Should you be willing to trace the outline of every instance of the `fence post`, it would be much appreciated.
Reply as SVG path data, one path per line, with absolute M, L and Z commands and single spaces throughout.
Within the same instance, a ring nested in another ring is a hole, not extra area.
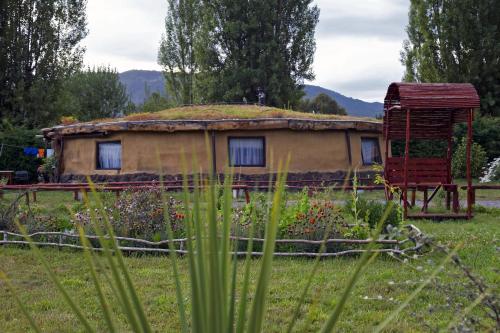
M 247 185 L 244 189 L 245 199 L 246 203 L 249 204 L 250 202 L 250 196 L 248 188 L 248 187 Z
M 61 234 L 59 234 L 58 238 L 59 236 L 59 243 L 58 250 L 60 250 L 62 246 L 62 242 L 63 244 L 62 239 L 63 235 Z

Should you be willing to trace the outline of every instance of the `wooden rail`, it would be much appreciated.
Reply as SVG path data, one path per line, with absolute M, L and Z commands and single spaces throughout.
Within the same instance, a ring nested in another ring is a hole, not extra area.
M 79 235 L 71 233 L 57 232 L 38 232 L 27 235 L 33 240 L 32 244 L 39 246 L 46 246 L 62 248 L 84 249 L 84 246 L 65 242 L 66 238 L 80 239 Z M 129 246 L 119 246 L 120 241 L 126 241 L 138 243 L 151 246 L 159 246 L 169 244 L 170 240 L 164 240 L 155 242 L 146 240 L 127 237 L 114 237 L 119 249 L 126 252 L 142 252 L 163 253 L 168 254 L 172 252 L 169 248 L 156 248 Z M 368 244 L 373 241 L 370 239 L 328 239 L 324 241 L 309 240 L 303 239 L 277 239 L 275 243 L 288 244 L 298 244 L 321 245 L 323 242 L 327 244 L 335 243 L 340 244 Z M 344 255 L 364 253 L 367 250 L 361 249 L 351 249 L 337 252 L 326 252 L 322 253 L 312 252 L 275 252 L 274 256 L 291 257 L 314 257 L 318 256 L 325 257 L 335 257 Z M 409 248 L 405 250 L 398 249 L 397 246 L 407 243 L 408 239 L 402 240 L 381 239 L 373 242 L 380 244 L 397 247 L 395 248 L 385 248 L 372 250 L 374 252 L 404 255 L 408 250 L 412 250 L 415 248 Z M 31 243 L 21 234 L 5 231 L 1 231 L 0 245 L 28 245 Z M 179 254 L 184 255 L 189 252 L 185 249 L 185 244 L 188 240 L 186 237 L 179 239 L 173 239 L 172 242 L 179 245 L 173 252 Z M 36 241 L 32 239 L 39 236 L 57 236 L 57 242 L 51 241 Z M 231 236 L 230 239 L 234 241 L 249 241 L 250 238 Z M 248 253 L 245 251 L 229 252 L 237 256 L 244 256 Z M 102 251 L 104 248 L 96 247 L 87 247 L 93 251 Z M 251 252 L 252 256 L 258 257 L 263 255 L 263 252 Z M 91 235 L 85 235 L 86 238 L 96 240 L 99 236 Z M 261 238 L 252 238 L 253 242 L 264 242 L 265 240 Z M 109 239 L 109 237 L 104 238 Z
M 153 188 L 162 186 L 165 191 L 182 191 L 184 188 L 181 181 L 169 181 L 165 182 L 151 181 L 146 181 L 142 182 L 116 182 L 91 184 L 87 183 L 44 183 L 25 185 L 0 185 L 0 199 L 3 195 L 4 191 L 26 191 L 26 201 L 28 204 L 30 199 L 29 194 L 31 193 L 33 202 L 37 202 L 37 192 L 46 191 L 62 191 L 73 192 L 73 196 L 75 200 L 79 200 L 79 193 L 84 192 L 89 192 L 93 189 L 99 192 L 114 192 L 118 198 L 121 192 L 130 189 L 142 189 Z M 310 196 L 315 191 L 328 189 L 334 191 L 351 191 L 355 188 L 359 190 L 370 191 L 383 190 L 386 188 L 382 185 L 360 185 L 355 187 L 350 185 L 340 186 L 335 185 L 327 186 L 312 185 L 308 187 Z M 250 202 L 249 190 L 268 190 L 275 188 L 275 183 L 264 182 L 258 183 L 253 186 L 242 184 L 242 182 L 238 182 L 232 186 L 232 189 L 243 191 L 246 203 Z M 300 190 L 307 186 L 293 185 L 300 183 L 298 182 L 288 182 L 285 188 L 293 190 Z M 190 191 L 196 187 L 191 182 L 187 187 Z M 198 186 L 202 188 L 205 186 Z
M 140 189 L 157 188 L 161 186 L 159 182 L 152 184 L 137 184 L 117 185 L 112 183 L 106 184 L 97 184 L 93 185 L 85 183 L 67 184 L 62 185 L 57 183 L 45 183 L 26 185 L 4 185 L 0 186 L 0 198 L 3 197 L 3 191 L 25 191 L 26 201 L 28 204 L 30 199 L 29 195 L 31 192 L 34 203 L 37 199 L 37 192 L 46 191 L 62 191 L 73 192 L 74 199 L 78 201 L 78 194 L 82 192 L 90 192 L 94 190 L 98 192 L 114 192 L 118 198 L 121 192 L 131 189 Z M 233 185 L 231 190 L 240 190 L 244 192 L 246 203 L 250 202 L 249 188 L 245 185 Z M 167 185 L 163 184 L 162 188 L 166 191 L 182 191 L 185 187 L 181 185 Z M 196 188 L 204 188 L 204 186 L 195 187 L 195 186 L 190 185 L 186 187 L 190 190 Z
M 472 185 L 471 188 L 471 203 L 474 205 L 476 201 L 476 190 L 500 190 L 500 185 L 493 185 L 483 184 L 479 184 L 477 185 Z M 467 190 L 467 186 L 461 186 L 462 191 L 463 190 Z

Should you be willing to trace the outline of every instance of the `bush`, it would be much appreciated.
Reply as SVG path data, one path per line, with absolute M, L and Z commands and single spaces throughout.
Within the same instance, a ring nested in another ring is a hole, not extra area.
M 167 230 L 163 211 L 167 208 L 167 212 L 175 238 L 184 237 L 183 216 L 183 205 L 172 197 L 168 198 L 165 209 L 160 188 L 149 188 L 139 190 L 129 189 L 123 192 L 114 205 L 105 205 L 104 209 L 116 234 L 120 236 L 147 239 L 167 239 Z M 90 227 L 91 218 L 90 209 L 76 212 L 74 223 L 81 225 L 88 231 L 94 230 Z M 90 208 L 95 210 L 98 220 L 102 219 L 99 210 L 95 208 Z
M 500 117 L 477 116 L 473 123 L 473 140 L 482 146 L 485 150 L 487 155 L 487 159 L 491 161 L 494 158 L 500 156 Z M 456 127 L 455 136 L 460 141 L 461 138 L 466 137 L 467 129 L 466 124 L 460 124 Z
M 452 173 L 455 178 L 466 178 L 466 148 L 467 142 L 466 138 L 462 138 L 461 142 L 458 146 L 453 156 L 452 163 Z M 471 150 L 471 177 L 476 178 L 480 177 L 486 163 L 486 153 L 484 149 L 477 143 L 472 143 Z
M 371 228 L 375 228 L 382 218 L 384 214 L 390 203 L 388 202 L 382 202 L 370 200 L 370 201 L 365 199 L 359 196 L 357 199 L 356 207 L 359 218 Z M 402 220 L 401 212 L 400 212 L 395 205 L 391 210 L 389 214 L 384 223 L 384 230 L 389 225 L 396 227 L 400 225 Z M 348 200 L 345 207 L 346 212 L 350 213 L 352 217 L 354 217 L 353 200 Z

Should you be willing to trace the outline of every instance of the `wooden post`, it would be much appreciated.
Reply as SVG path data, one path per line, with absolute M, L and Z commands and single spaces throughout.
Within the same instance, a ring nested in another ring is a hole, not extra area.
M 459 201 L 458 188 L 457 188 L 453 190 L 453 211 L 454 213 L 458 213 L 459 211 Z
M 410 109 L 406 109 L 406 131 L 405 144 L 404 167 L 404 181 L 403 196 L 404 218 L 407 219 L 408 215 L 408 198 L 407 194 L 408 190 L 408 174 L 409 152 L 410 130 Z
M 35 190 L 32 192 L 33 202 L 37 202 L 37 191 Z
M 470 109 L 467 115 L 467 124 L 468 128 L 467 135 L 466 158 L 466 166 L 467 188 L 467 217 L 469 220 L 472 216 L 472 190 L 471 167 L 471 155 L 472 133 L 472 127 L 473 109 Z
M 414 188 L 412 189 L 411 200 L 411 207 L 415 207 L 416 201 L 416 188 Z
M 249 191 L 247 187 L 245 187 L 244 192 L 245 196 L 245 200 L 248 205 L 250 202 L 250 196 Z
M 384 167 L 384 177 L 387 181 L 388 177 L 388 171 L 387 173 L 388 168 L 389 146 L 390 148 L 389 141 L 389 127 L 388 123 L 390 118 L 390 106 L 388 106 L 386 113 L 385 111 L 383 129 L 384 133 L 385 145 L 385 149 L 384 156 L 385 154 Z M 391 191 L 387 188 L 385 189 L 386 199 L 387 200 L 391 200 L 393 199 L 393 195 Z M 391 103 L 388 104 L 391 105 Z
M 452 184 L 451 166 L 452 158 L 452 151 L 453 129 L 453 118 L 454 114 L 453 111 L 450 111 L 450 122 L 448 130 L 448 137 L 447 154 L 446 152 L 447 160 L 447 182 L 448 184 Z M 447 210 L 451 210 L 451 193 L 450 191 L 446 191 L 446 198 L 445 196 L 446 204 L 446 208 Z
M 423 192 L 423 204 L 422 211 L 425 213 L 429 212 L 428 211 L 428 191 L 427 187 L 424 187 Z
M 26 204 L 28 205 L 30 204 L 29 191 L 27 191 L 26 193 L 25 191 Z
M 351 168 L 352 164 L 352 157 L 351 146 L 349 130 L 345 130 L 345 135 L 346 145 L 348 156 L 349 165 Z

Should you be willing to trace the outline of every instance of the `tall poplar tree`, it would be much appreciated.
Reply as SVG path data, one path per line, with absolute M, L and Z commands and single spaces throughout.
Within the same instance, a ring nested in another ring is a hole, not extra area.
M 174 103 L 179 104 L 191 104 L 195 102 L 195 75 L 198 68 L 198 64 L 195 54 L 195 40 L 199 34 L 202 7 L 201 0 L 168 0 L 168 11 L 165 20 L 165 33 L 162 37 L 158 57 L 158 63 L 163 67 L 166 83 L 167 94 Z
M 245 100 L 256 103 L 258 91 L 263 91 L 266 96 L 266 104 L 280 107 L 297 105 L 303 94 L 303 82 L 314 78 L 312 66 L 316 46 L 314 35 L 319 16 L 319 8 L 313 5 L 311 0 L 169 0 L 169 9 L 165 23 L 166 31 L 161 43 L 158 62 L 165 67 L 168 94 L 183 103 L 194 101 L 199 102 L 241 102 Z
M 500 116 L 500 1 L 496 0 L 412 0 L 409 13 L 409 24 L 407 28 L 408 38 L 405 42 L 402 54 L 402 61 L 406 68 L 405 80 L 420 82 L 470 82 L 476 87 L 481 99 L 481 110 L 484 115 Z
M 258 91 L 262 90 L 266 95 L 266 104 L 282 107 L 297 104 L 303 95 L 302 89 L 304 80 L 314 80 L 312 65 L 316 46 L 314 35 L 319 16 L 319 8 L 312 4 L 312 0 L 251 0 L 247 1 L 227 0 L 206 1 L 207 20 L 204 25 L 209 28 L 201 40 L 207 44 L 202 48 L 208 50 L 203 63 L 202 73 L 208 74 L 210 84 L 216 84 L 218 89 L 202 89 L 202 91 L 210 91 L 214 94 L 207 98 L 213 100 L 240 101 L 244 98 L 249 101 L 256 101 Z
M 29 127 L 37 127 L 46 125 L 58 118 L 58 111 L 55 103 L 65 78 L 76 71 L 81 67 L 84 50 L 79 44 L 86 35 L 86 0 L 1 0 L 0 5 L 0 117 L 11 119 L 14 123 L 25 125 Z

